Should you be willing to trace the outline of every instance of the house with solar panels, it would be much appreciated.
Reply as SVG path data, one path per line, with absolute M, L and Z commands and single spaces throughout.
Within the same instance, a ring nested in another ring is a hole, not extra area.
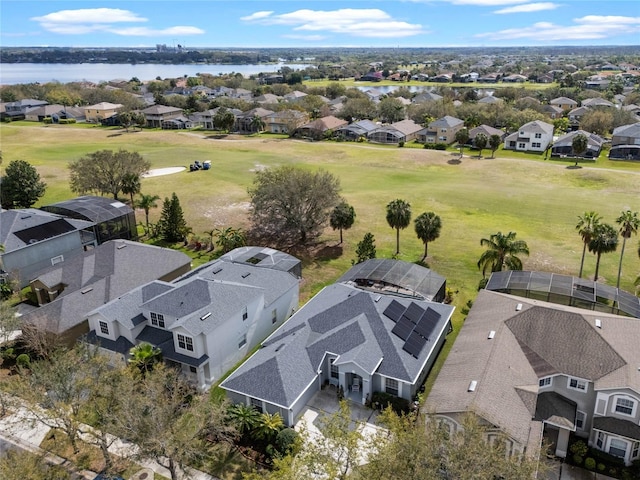
M 261 348 L 220 384 L 233 402 L 251 405 L 261 412 L 279 413 L 287 425 L 293 425 L 306 404 L 323 387 L 331 385 L 343 389 L 348 398 L 363 404 L 378 390 L 412 401 L 419 390 L 451 330 L 451 317 L 455 308 L 432 300 L 438 297 L 445 280 L 426 268 L 403 261 L 374 259 L 356 265 L 334 284 L 323 289 L 262 343 Z
M 157 280 L 141 285 L 106 303 L 97 305 L 88 313 L 89 333 L 87 339 L 113 355 L 128 358 L 129 350 L 136 345 L 145 342 L 159 348 L 166 363 L 180 370 L 194 384 L 203 390 L 208 388 L 248 354 L 251 350 L 288 319 L 298 306 L 300 260 L 290 255 L 270 248 L 244 247 L 232 251 L 218 259 L 203 265 L 170 282 Z

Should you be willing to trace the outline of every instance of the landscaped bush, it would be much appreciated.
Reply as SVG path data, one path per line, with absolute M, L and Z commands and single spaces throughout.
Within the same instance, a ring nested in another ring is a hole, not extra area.
M 47 124 L 52 124 L 53 122 L 52 118 L 50 117 L 46 117 L 43 119 L 43 123 L 49 125 Z
M 443 151 L 447 149 L 447 145 L 443 143 L 434 143 L 436 144 L 429 143 L 425 143 L 423 148 L 428 149 L 436 150 L 440 150 Z
M 404 147 L 405 143 L 404 141 L 399 141 L 398 143 L 398 147 L 400 148 Z
M 590 457 L 588 457 L 585 461 L 585 468 L 587 468 L 589 470 L 594 470 L 596 466 L 596 460 Z
M 389 406 L 398 414 L 407 414 L 410 410 L 410 406 L 409 402 L 405 399 L 389 394 L 385 392 L 374 392 L 372 398 L 372 403 L 374 406 L 377 404 L 379 408 L 383 409 Z
M 578 454 L 574 454 L 572 458 L 575 465 L 579 465 L 578 466 L 582 464 L 583 458 L 582 456 Z
M 61 119 L 59 120 L 59 124 L 74 124 L 77 122 L 75 118 L 70 118 L 72 119 Z
M 16 359 L 16 365 L 19 367 L 25 368 L 29 368 L 30 366 L 30 358 L 28 354 L 23 353 L 23 354 L 18 355 Z

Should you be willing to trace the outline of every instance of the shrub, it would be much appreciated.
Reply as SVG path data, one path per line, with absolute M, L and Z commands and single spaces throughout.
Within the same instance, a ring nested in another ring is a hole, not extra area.
M 399 141 L 398 143 L 398 147 L 400 148 L 404 147 L 405 143 L 404 141 Z
M 410 410 L 410 406 L 409 402 L 405 399 L 389 394 L 385 392 L 374 392 L 372 398 L 372 402 L 374 405 L 377 403 L 379 407 L 383 409 L 390 405 L 391 409 L 398 414 L 407 414 Z
M 276 443 L 278 451 L 284 456 L 292 452 L 296 444 L 298 437 L 298 433 L 291 428 L 285 428 L 279 432 L 276 437 Z
M 579 455 L 583 457 L 587 454 L 588 450 L 588 448 L 585 442 L 581 440 L 574 442 L 570 447 L 570 451 L 575 454 Z
M 583 460 L 583 457 L 578 454 L 574 454 L 572 458 L 575 465 L 581 465 Z
M 597 468 L 599 472 L 603 472 L 606 468 L 606 466 L 602 463 L 598 463 L 597 466 Z
M 589 470 L 594 470 L 596 466 L 596 460 L 590 457 L 587 457 L 585 461 L 585 468 L 587 468 Z
M 25 368 L 29 368 L 30 366 L 30 358 L 28 354 L 23 353 L 23 354 L 18 355 L 16 359 L 16 365 L 19 367 Z
M 50 117 L 46 117 L 43 119 L 43 123 L 49 125 L 47 124 L 52 124 L 53 122 L 52 118 Z

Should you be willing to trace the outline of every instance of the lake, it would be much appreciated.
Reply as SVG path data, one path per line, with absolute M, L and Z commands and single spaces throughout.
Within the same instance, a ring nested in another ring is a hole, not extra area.
M 143 81 L 158 78 L 175 78 L 185 76 L 194 76 L 198 73 L 208 73 L 214 75 L 232 73 L 240 73 L 247 76 L 264 72 L 274 73 L 283 67 L 289 67 L 295 70 L 302 69 L 313 65 L 303 64 L 291 64 L 287 63 L 269 64 L 228 65 L 224 64 L 189 64 L 183 65 L 149 64 L 45 64 L 20 63 L 11 64 L 5 63 L 0 66 L 0 85 L 28 83 L 45 83 L 55 81 L 62 83 L 85 81 L 97 83 L 117 79 L 123 79 L 128 80 L 135 77 Z

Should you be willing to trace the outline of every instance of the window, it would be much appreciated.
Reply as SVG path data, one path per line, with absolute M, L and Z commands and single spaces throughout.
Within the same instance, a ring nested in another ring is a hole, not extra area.
M 398 381 L 393 379 L 388 378 L 386 379 L 385 380 L 385 392 L 395 396 L 398 396 Z
M 627 443 L 624 441 L 618 439 L 612 438 L 610 442 L 609 451 L 608 453 L 612 455 L 617 457 L 624 458 L 626 455 Z
M 533 148 L 539 148 L 541 147 L 541 143 L 537 142 L 533 142 L 532 145 Z
M 441 141 L 446 141 L 447 139 L 447 137 L 445 136 L 441 136 L 437 139 Z
M 541 137 L 541 133 L 535 133 L 535 137 L 536 139 L 540 139 Z
M 258 399 L 254 398 L 251 398 L 250 401 L 250 405 L 256 409 L 259 413 L 262 413 L 263 411 L 262 405 L 262 401 Z
M 193 340 L 192 338 L 181 334 L 177 334 L 178 343 L 178 347 L 181 349 L 186 350 L 193 352 L 194 351 Z
M 153 312 L 150 313 L 151 321 L 152 325 L 155 326 L 162 328 L 165 328 L 165 324 L 164 317 L 162 314 L 158 314 Z
M 584 430 L 584 424 L 586 419 L 586 415 L 585 413 L 581 411 L 577 411 L 576 416 L 576 425 L 577 429 Z
M 63 255 L 59 255 L 52 258 L 51 257 L 51 262 L 52 266 L 62 262 L 64 261 L 64 257 Z
M 510 147 L 514 147 L 516 146 L 516 142 L 514 141 L 510 141 L 509 144 Z
M 631 416 L 633 414 L 635 403 L 633 400 L 625 398 L 617 398 L 616 402 L 615 411 L 622 414 Z
M 524 143 L 519 143 L 518 146 L 519 149 L 524 149 L 526 148 L 526 144 Z
M 604 441 L 604 436 L 603 432 L 598 432 L 597 438 L 596 440 L 596 444 L 599 449 L 602 449 Z
M 546 378 L 541 378 L 539 381 L 539 387 L 541 388 L 549 386 L 552 384 L 552 377 L 544 377 Z
M 634 459 L 640 456 L 640 442 L 634 442 L 632 448 L 631 459 Z
M 586 381 L 574 378 L 570 378 L 569 380 L 568 387 L 573 389 L 582 391 L 586 391 Z
M 445 128 L 441 128 L 440 131 L 442 133 L 447 133 L 447 129 Z
M 248 317 L 248 311 L 246 305 L 243 309 L 242 315 L 242 319 L 243 321 L 247 319 Z
M 107 322 L 101 321 L 99 321 L 100 332 L 105 335 L 109 335 L 109 328 Z
M 275 324 L 277 321 L 277 309 L 273 309 L 272 314 L 272 324 Z
M 196 372 L 197 374 L 197 368 L 193 366 L 188 367 L 190 368 L 190 372 L 195 374 Z
M 238 346 L 239 349 L 243 347 L 247 342 L 246 338 L 246 334 L 244 334 L 240 340 Z
M 330 372 L 331 378 L 339 379 L 339 369 L 338 367 L 334 365 L 335 359 L 331 359 L 330 362 L 331 366 L 330 367 Z

